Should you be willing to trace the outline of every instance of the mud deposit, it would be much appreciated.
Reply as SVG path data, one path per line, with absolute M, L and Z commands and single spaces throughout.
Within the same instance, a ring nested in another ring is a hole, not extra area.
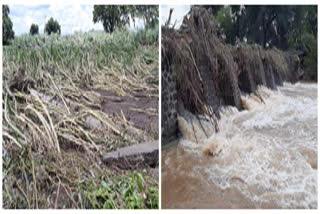
M 188 137 L 192 129 L 184 128 L 183 138 L 179 139 L 177 144 L 162 150 L 162 208 L 317 208 L 317 89 L 317 84 L 298 83 L 293 85 L 285 83 L 283 87 L 279 87 L 278 91 L 271 91 L 263 87 L 260 91 L 264 98 L 265 104 L 259 103 L 253 98 L 242 96 L 242 100 L 249 106 L 248 110 L 239 112 L 234 108 L 229 107 L 225 109 L 219 122 L 220 133 L 211 135 L 207 138 L 198 136 L 198 143 Z M 216 145 L 221 151 L 212 156 L 204 155 L 203 148 L 211 144 Z M 195 125 L 196 132 L 200 133 L 199 128 Z
M 101 96 L 101 110 L 110 115 L 116 116 L 117 115 L 128 121 L 130 123 L 135 127 L 146 132 L 144 133 L 149 136 L 154 136 L 156 139 L 158 135 L 158 98 L 149 94 L 140 91 L 131 93 L 125 96 L 120 96 L 115 93 L 108 91 L 103 91 L 98 91 Z

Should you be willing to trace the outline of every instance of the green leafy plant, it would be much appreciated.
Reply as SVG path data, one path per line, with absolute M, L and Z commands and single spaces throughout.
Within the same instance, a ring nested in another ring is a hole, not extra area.
M 137 172 L 133 172 L 130 174 L 125 176 L 121 176 L 104 178 L 100 178 L 98 182 L 91 180 L 87 182 L 81 187 L 83 192 L 85 208 L 108 209 L 118 208 L 122 207 L 132 209 L 149 208 L 154 209 L 158 208 L 158 191 L 156 187 L 150 187 L 145 179 L 150 179 L 142 174 L 144 173 Z

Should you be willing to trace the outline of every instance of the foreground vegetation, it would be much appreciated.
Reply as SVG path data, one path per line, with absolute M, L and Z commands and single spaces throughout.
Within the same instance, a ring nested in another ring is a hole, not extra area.
M 133 32 L 119 30 L 109 34 L 95 32 L 83 33 L 70 36 L 46 35 L 25 35 L 16 37 L 9 46 L 5 46 L 3 52 L 3 145 L 4 149 L 3 162 L 3 207 L 8 208 L 158 208 L 158 180 L 151 176 L 148 168 L 125 171 L 108 168 L 101 162 L 101 154 L 124 146 L 141 142 L 145 139 L 143 131 L 136 128 L 122 115 L 110 115 L 104 112 L 101 106 L 103 102 L 100 90 L 108 91 L 118 95 L 132 96 L 131 92 L 142 91 L 149 97 L 158 97 L 158 32 L 157 28 Z M 153 113 L 157 114 L 157 109 L 152 109 Z M 158 138 L 155 135 L 148 138 Z

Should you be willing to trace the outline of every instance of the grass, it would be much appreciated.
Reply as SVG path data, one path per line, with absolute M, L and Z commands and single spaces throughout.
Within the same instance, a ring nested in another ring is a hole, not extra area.
M 141 142 L 144 138 L 144 133 L 127 122 L 123 115 L 109 115 L 101 110 L 101 95 L 98 90 L 112 91 L 116 94 L 130 96 L 132 91 L 144 91 L 147 96 L 158 97 L 158 37 L 140 37 L 141 32 L 131 32 L 122 30 L 109 34 L 98 32 L 81 33 L 69 36 L 22 35 L 15 38 L 10 46 L 5 46 L 3 52 L 3 145 L 4 149 L 3 162 L 3 208 L 158 208 L 158 182 L 148 174 L 149 168 L 126 172 L 108 169 L 101 161 L 102 154 L 120 147 Z M 94 120 L 97 125 L 90 125 L 87 120 Z M 145 34 L 155 33 L 155 29 Z

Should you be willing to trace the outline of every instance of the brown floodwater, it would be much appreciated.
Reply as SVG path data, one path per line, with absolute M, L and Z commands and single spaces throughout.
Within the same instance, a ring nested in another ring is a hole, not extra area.
M 162 150 L 162 208 L 317 208 L 317 84 L 300 83 L 294 84 L 285 83 L 278 91 L 271 91 L 265 88 L 260 88 L 259 93 L 264 101 L 259 103 L 257 98 L 252 96 L 243 96 L 242 100 L 246 103 L 248 110 L 239 112 L 234 108 L 228 107 L 223 110 L 219 124 L 220 132 L 216 134 L 213 133 L 209 123 L 203 121 L 202 127 L 192 115 L 184 120 L 179 119 L 179 126 L 184 136 L 172 145 Z M 203 149 L 209 145 L 215 145 L 214 156 L 204 155 Z

